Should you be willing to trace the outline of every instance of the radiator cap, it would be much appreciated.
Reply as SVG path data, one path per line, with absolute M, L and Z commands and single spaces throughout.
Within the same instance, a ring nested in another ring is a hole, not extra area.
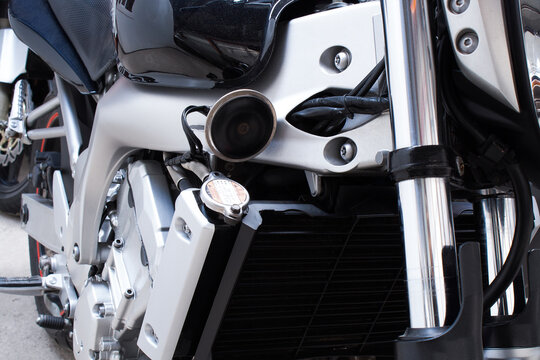
M 246 212 L 247 206 L 250 199 L 248 191 L 239 183 L 226 177 L 218 172 L 212 172 L 203 184 L 201 188 L 200 194 L 202 202 L 211 210 L 223 215 L 227 223 L 238 223 Z

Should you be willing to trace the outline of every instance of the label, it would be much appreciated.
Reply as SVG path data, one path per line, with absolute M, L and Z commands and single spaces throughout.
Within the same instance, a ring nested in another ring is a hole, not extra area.
M 229 205 L 242 204 L 246 201 L 247 197 L 247 192 L 242 186 L 235 182 L 230 180 L 222 179 L 211 180 L 206 186 L 206 191 L 210 198 L 218 203 L 225 205 Z

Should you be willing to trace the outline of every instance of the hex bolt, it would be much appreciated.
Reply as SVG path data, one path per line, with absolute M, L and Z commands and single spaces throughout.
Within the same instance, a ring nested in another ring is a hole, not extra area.
M 131 288 L 127 288 L 129 289 L 126 289 L 124 293 L 124 297 L 127 299 L 129 299 L 133 298 L 135 294 L 134 295 L 134 290 Z
M 467 10 L 470 4 L 470 0 L 449 0 L 449 9 L 455 14 L 461 14 Z
M 336 69 L 340 72 L 344 71 L 350 64 L 350 55 L 347 51 L 343 50 L 336 54 L 336 55 L 334 59 L 334 64 Z
M 124 246 L 124 242 L 122 238 L 117 238 L 113 241 L 113 245 L 116 249 L 120 249 Z
M 477 34 L 472 30 L 467 30 L 458 36 L 457 44 L 457 48 L 459 52 L 466 55 L 471 54 L 478 48 L 479 40 Z
M 73 248 L 72 253 L 74 260 L 78 262 L 80 259 L 80 249 L 78 245 L 79 244 L 75 244 Z
M 241 213 L 241 207 L 237 204 L 233 204 L 235 205 L 232 205 L 230 209 L 232 213 L 233 214 L 237 215 Z

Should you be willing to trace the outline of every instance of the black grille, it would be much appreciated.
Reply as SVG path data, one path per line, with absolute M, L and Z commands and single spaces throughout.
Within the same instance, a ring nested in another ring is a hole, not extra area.
M 284 213 L 264 212 L 262 224 L 256 233 L 217 334 L 212 351 L 214 360 L 235 359 L 299 359 L 342 356 L 362 356 L 354 359 L 393 359 L 393 341 L 406 330 L 409 323 L 400 217 L 396 215 L 339 218 L 331 217 L 311 217 L 298 213 Z M 475 234 L 468 229 L 474 222 L 457 222 L 457 237 L 472 238 Z
M 376 355 L 382 359 L 393 354 L 391 342 L 406 329 L 408 322 L 399 216 L 387 216 L 352 218 L 309 217 L 304 215 L 266 212 L 263 216 L 263 224 L 257 231 L 220 328 L 213 349 L 213 359 L 298 359 L 319 356 L 358 354 Z

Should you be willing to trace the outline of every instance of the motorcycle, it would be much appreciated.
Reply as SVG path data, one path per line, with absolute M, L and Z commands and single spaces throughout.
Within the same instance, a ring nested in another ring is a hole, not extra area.
M 34 130 L 27 125 L 37 109 L 19 118 L 17 137 L 44 144 L 32 164 L 38 192 L 22 194 L 21 222 L 30 239 L 31 278 L 0 278 L 1 292 L 37 296 L 38 324 L 71 349 L 76 359 L 465 359 L 534 359 L 540 355 L 540 255 L 536 233 L 540 216 L 532 190 L 540 181 L 539 76 L 540 1 L 451 0 L 447 1 L 235 0 L 70 0 L 10 0 L 9 23 L 19 38 L 52 68 L 63 122 Z

